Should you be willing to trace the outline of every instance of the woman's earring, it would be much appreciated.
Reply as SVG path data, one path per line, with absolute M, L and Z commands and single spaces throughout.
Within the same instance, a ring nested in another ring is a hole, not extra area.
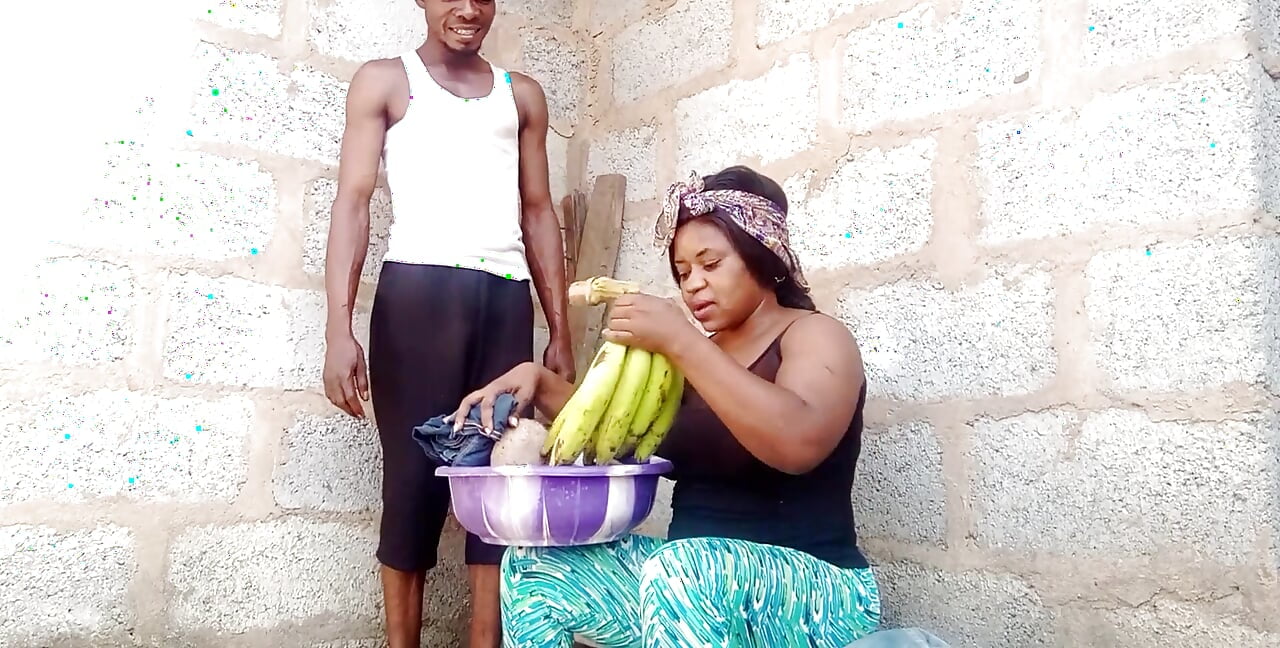
M 775 277 L 775 283 L 779 285 L 785 281 L 785 277 Z

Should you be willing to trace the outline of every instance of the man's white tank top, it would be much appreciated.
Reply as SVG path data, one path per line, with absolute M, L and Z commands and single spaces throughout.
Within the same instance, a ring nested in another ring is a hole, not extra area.
M 530 279 L 522 234 L 519 183 L 519 117 L 508 72 L 491 65 L 494 81 L 491 93 L 479 99 L 462 99 L 435 82 L 415 50 L 400 56 L 408 76 L 410 100 L 404 117 L 387 131 L 382 152 L 393 208 L 385 261 L 471 268 L 518 281 Z

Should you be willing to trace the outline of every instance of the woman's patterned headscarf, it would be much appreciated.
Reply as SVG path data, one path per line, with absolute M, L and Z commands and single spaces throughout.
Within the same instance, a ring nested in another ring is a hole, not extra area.
M 779 206 L 767 198 L 739 190 L 704 190 L 704 180 L 694 172 L 688 182 L 676 182 L 669 187 L 655 229 L 655 245 L 668 248 L 673 240 L 680 207 L 685 207 L 694 218 L 707 214 L 717 209 L 728 215 L 734 223 L 769 249 L 783 261 L 795 282 L 804 290 L 809 290 L 798 260 L 790 247 L 785 214 Z

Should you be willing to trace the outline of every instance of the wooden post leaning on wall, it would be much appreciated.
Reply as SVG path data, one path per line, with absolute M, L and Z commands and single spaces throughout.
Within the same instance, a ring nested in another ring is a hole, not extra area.
M 596 276 L 614 276 L 621 242 L 625 199 L 626 179 L 623 175 L 611 174 L 597 177 L 589 201 L 585 195 L 576 192 L 565 199 L 566 262 L 573 264 L 566 269 L 570 282 Z M 582 378 L 595 352 L 604 323 L 605 307 L 571 307 L 569 311 L 569 324 L 578 378 Z

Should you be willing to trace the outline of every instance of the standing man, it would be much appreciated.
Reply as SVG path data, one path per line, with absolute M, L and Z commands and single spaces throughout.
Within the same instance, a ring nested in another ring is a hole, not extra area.
M 448 487 L 411 436 L 411 429 L 436 415 L 451 412 L 464 396 L 520 363 L 532 360 L 533 306 L 528 283 L 532 280 L 550 328 L 550 342 L 542 358 L 545 366 L 572 381 L 575 373 L 567 321 L 566 282 L 562 240 L 549 188 L 546 142 L 549 118 L 544 91 L 532 78 L 496 68 L 478 54 L 495 16 L 495 0 L 416 0 L 427 20 L 426 43 L 398 58 L 369 61 L 360 67 L 350 84 L 336 198 L 332 210 L 325 275 L 328 308 L 324 382 L 327 398 L 351 416 L 361 417 L 371 388 L 383 456 L 382 512 L 379 549 L 389 648 L 419 647 L 425 572 L 436 565 L 438 542 L 449 504 Z M 394 218 L 372 308 L 367 378 L 363 351 L 352 333 L 352 313 L 369 237 L 369 207 L 381 160 L 385 163 Z M 486 544 L 468 533 L 465 548 L 471 594 L 470 646 L 477 648 L 501 645 L 498 568 L 504 548 Z

